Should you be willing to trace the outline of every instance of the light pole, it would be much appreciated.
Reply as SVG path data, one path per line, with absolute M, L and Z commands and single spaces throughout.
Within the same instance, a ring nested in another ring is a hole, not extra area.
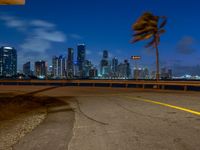
M 139 74 L 138 70 L 138 66 L 137 61 L 141 59 L 141 56 L 131 56 L 131 59 L 135 61 L 136 75 L 135 79 L 138 80 L 138 72 Z

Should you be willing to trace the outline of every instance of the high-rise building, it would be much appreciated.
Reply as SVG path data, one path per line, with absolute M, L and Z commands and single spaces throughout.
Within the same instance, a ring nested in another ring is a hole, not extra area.
M 52 70 L 53 78 L 59 79 L 67 77 L 66 76 L 66 66 L 67 68 L 66 62 L 66 58 L 61 55 L 59 57 L 55 56 L 53 57 L 52 62 Z
M 118 65 L 118 60 L 115 56 L 112 60 L 112 66 L 111 64 L 112 71 L 112 75 L 113 77 L 117 77 Z
M 134 80 L 135 79 L 149 79 L 149 72 L 148 68 L 134 68 L 133 73 Z
M 5 77 L 11 77 L 17 74 L 17 51 L 12 47 L 1 47 L 0 50 L 0 76 Z
M 79 70 L 79 77 L 84 77 L 84 63 L 86 55 L 86 45 L 84 44 L 78 44 L 77 49 L 77 63 Z
M 67 63 L 67 71 L 66 69 L 67 74 L 67 78 L 73 78 L 74 74 L 74 52 L 73 48 L 68 48 L 68 52 Z
M 161 69 L 161 79 L 172 79 L 172 70 L 170 69 L 167 70 L 165 67 Z
M 31 75 L 31 65 L 30 61 L 28 62 L 23 65 L 23 72 L 25 76 L 27 76 Z
M 111 64 L 109 62 L 109 57 L 108 52 L 109 51 L 105 50 L 103 52 L 103 57 L 100 64 L 100 73 L 102 76 L 103 77 L 109 77 L 111 73 Z
M 108 59 L 108 52 L 109 51 L 105 50 L 103 52 L 103 59 Z
M 124 60 L 124 63 L 120 63 L 118 66 L 118 77 L 126 79 L 130 78 L 131 73 L 130 64 L 128 61 L 129 60 Z
M 89 77 L 89 71 L 92 67 L 93 66 L 91 62 L 92 61 L 86 60 L 84 62 L 84 66 L 83 70 L 84 74 L 84 77 Z
M 149 72 L 148 68 L 144 68 L 143 71 L 143 79 L 149 79 Z
M 89 71 L 89 77 L 93 79 L 94 78 L 98 76 L 98 70 L 95 68 L 91 68 Z
M 35 64 L 35 76 L 42 79 L 46 78 L 47 72 L 47 62 L 40 60 L 42 61 L 36 61 Z
M 75 73 L 73 73 L 75 78 L 78 78 L 79 76 L 79 67 L 77 61 L 75 61 L 74 64 L 74 70 L 73 68 L 74 72 Z
M 156 79 L 156 71 L 153 70 L 151 73 L 150 79 Z
M 53 56 L 52 61 L 52 77 L 55 78 L 58 76 L 58 66 L 57 68 L 58 64 L 58 57 L 57 56 Z
M 170 79 L 172 79 L 173 78 L 172 73 L 172 69 L 168 69 L 169 80 Z

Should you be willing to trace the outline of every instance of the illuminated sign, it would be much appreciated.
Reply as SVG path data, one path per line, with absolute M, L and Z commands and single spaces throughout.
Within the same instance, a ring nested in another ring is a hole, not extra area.
M 140 60 L 141 58 L 141 56 L 131 56 L 131 59 L 136 60 Z

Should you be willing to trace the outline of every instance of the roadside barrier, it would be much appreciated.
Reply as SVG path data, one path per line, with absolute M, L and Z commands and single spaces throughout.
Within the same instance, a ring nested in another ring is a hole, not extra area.
M 195 91 L 200 91 L 200 81 L 161 81 L 141 80 L 137 81 L 133 80 L 0 80 L 0 85 L 19 85 L 17 86 L 23 85 L 46 86 L 70 86 L 89 87 L 102 87 L 121 88 L 125 88 L 154 89 L 170 90 Z

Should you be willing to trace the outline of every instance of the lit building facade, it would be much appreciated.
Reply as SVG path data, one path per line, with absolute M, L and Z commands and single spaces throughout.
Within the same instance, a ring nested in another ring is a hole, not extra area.
M 39 61 L 35 62 L 35 76 L 41 79 L 42 79 L 46 78 L 47 74 L 47 62 L 40 60 L 42 61 Z
M 117 77 L 118 67 L 118 60 L 115 56 L 112 60 L 112 66 L 111 64 L 112 73 L 112 77 L 115 77 L 113 78 Z
M 89 71 L 89 77 L 92 79 L 96 78 L 98 75 L 98 70 L 95 68 L 91 68 Z
M 1 47 L 0 50 L 0 76 L 3 77 L 11 77 L 17 74 L 17 53 L 16 49 L 15 49 L 12 47 Z
M 30 61 L 26 63 L 23 65 L 23 73 L 26 77 L 27 76 L 31 75 L 31 65 Z
M 81 77 L 81 78 L 85 76 L 84 69 L 84 64 L 86 56 L 86 45 L 84 44 L 78 44 L 77 49 L 77 63 L 79 71 L 79 77 Z
M 68 52 L 67 63 L 67 67 L 66 72 L 67 74 L 67 78 L 73 78 L 74 74 L 74 49 L 72 48 L 68 48 Z
M 161 68 L 161 79 L 172 79 L 172 70 L 170 69 L 166 70 L 168 69 L 164 67 L 165 68 Z
M 67 63 L 66 58 L 61 55 L 62 56 L 56 57 L 58 56 L 54 56 L 52 60 L 52 74 L 53 78 L 58 79 L 66 78 L 66 73 Z
M 100 63 L 100 72 L 101 76 L 107 78 L 105 77 L 110 77 L 111 75 L 111 66 L 109 62 L 109 57 L 108 52 L 109 51 L 105 50 L 103 52 L 103 57 Z
M 129 64 L 128 60 L 124 60 L 124 63 L 120 63 L 118 66 L 118 77 L 121 78 L 125 79 L 129 79 L 131 74 L 130 63 Z
M 90 70 L 93 66 L 91 62 L 92 61 L 86 60 L 84 62 L 84 66 L 83 70 L 84 74 L 84 77 L 89 77 L 89 72 Z

